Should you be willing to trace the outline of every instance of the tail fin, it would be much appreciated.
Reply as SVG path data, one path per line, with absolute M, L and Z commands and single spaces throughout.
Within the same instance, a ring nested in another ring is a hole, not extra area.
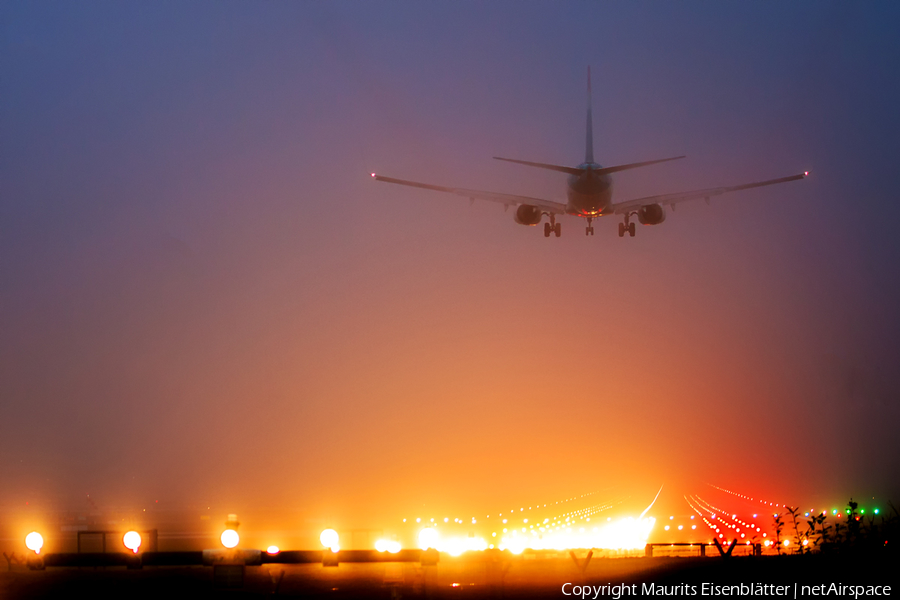
M 587 111 L 586 138 L 585 163 L 594 163 L 593 155 L 592 116 L 591 87 L 590 66 L 587 67 Z

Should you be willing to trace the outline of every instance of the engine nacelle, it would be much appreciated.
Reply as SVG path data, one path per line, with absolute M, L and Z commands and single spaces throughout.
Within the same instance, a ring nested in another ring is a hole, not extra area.
M 662 223 L 665 220 L 666 216 L 664 208 L 659 204 L 651 204 L 643 206 L 638 210 L 637 214 L 639 222 L 644 225 L 654 225 Z
M 516 223 L 529 226 L 535 226 L 539 224 L 543 215 L 542 209 L 538 207 L 522 204 L 516 210 L 514 218 Z

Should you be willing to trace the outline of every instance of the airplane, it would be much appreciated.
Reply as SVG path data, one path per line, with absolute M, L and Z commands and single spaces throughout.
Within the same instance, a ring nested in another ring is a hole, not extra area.
M 461 188 L 446 187 L 389 177 L 371 173 L 371 177 L 378 181 L 448 193 L 470 198 L 473 203 L 477 199 L 504 204 L 506 209 L 515 205 L 514 221 L 521 225 L 538 226 L 546 215 L 549 221 L 544 222 L 544 237 L 561 236 L 561 223 L 557 222 L 557 216 L 570 215 L 586 219 L 586 235 L 594 235 L 593 219 L 601 217 L 619 215 L 624 218 L 618 227 L 618 237 L 635 236 L 634 216 L 642 225 L 656 225 L 665 221 L 667 206 L 674 210 L 678 203 L 704 198 L 708 204 L 710 198 L 732 192 L 804 179 L 809 172 L 773 179 L 732 186 L 710 188 L 685 192 L 656 195 L 619 202 L 612 202 L 612 174 L 618 172 L 685 158 L 681 156 L 606 167 L 594 162 L 590 67 L 587 69 L 587 109 L 585 159 L 582 164 L 572 167 L 500 157 L 494 159 L 568 174 L 566 203 L 531 197 Z

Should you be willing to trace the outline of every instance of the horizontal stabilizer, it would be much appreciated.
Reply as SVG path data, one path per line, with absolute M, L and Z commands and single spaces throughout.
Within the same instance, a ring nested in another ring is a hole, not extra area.
M 584 171 L 584 169 L 534 162 L 498 157 L 493 157 L 494 159 L 502 161 L 514 163 L 561 172 L 573 175 L 581 175 Z
M 625 170 L 647 166 L 664 162 L 685 158 L 685 156 L 677 156 L 668 158 L 629 164 L 591 169 L 590 172 L 595 175 L 605 175 Z M 534 162 L 507 158 L 497 157 L 493 159 L 561 172 L 573 175 L 580 175 L 586 172 L 586 169 Z
M 605 174 L 609 174 L 617 172 L 656 164 L 685 158 L 685 155 L 662 159 L 635 163 L 634 163 L 602 168 L 594 171 L 594 173 Z

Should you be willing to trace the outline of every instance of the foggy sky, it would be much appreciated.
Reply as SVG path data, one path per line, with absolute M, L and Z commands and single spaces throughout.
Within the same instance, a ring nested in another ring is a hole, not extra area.
M 679 492 L 699 481 L 799 499 L 895 494 L 898 490 L 898 259 L 900 91 L 897 5 L 829 3 L 79 3 L 4 3 L 0 14 L 0 504 L 82 502 L 86 493 L 110 505 L 213 502 L 228 512 L 270 507 L 373 525 L 424 506 L 483 510 L 524 497 L 561 498 L 614 483 L 652 492 L 664 481 Z M 490 160 L 494 155 L 573 166 L 583 160 L 585 66 L 593 67 L 595 158 L 607 165 L 686 154 L 688 159 L 615 175 L 615 200 L 779 177 L 810 170 L 810 179 L 681 206 L 659 227 L 639 227 L 636 238 L 618 239 L 615 218 L 601 219 L 588 239 L 582 221 L 564 217 L 560 240 L 516 224 L 500 206 L 373 182 L 368 173 L 562 200 L 564 175 Z

